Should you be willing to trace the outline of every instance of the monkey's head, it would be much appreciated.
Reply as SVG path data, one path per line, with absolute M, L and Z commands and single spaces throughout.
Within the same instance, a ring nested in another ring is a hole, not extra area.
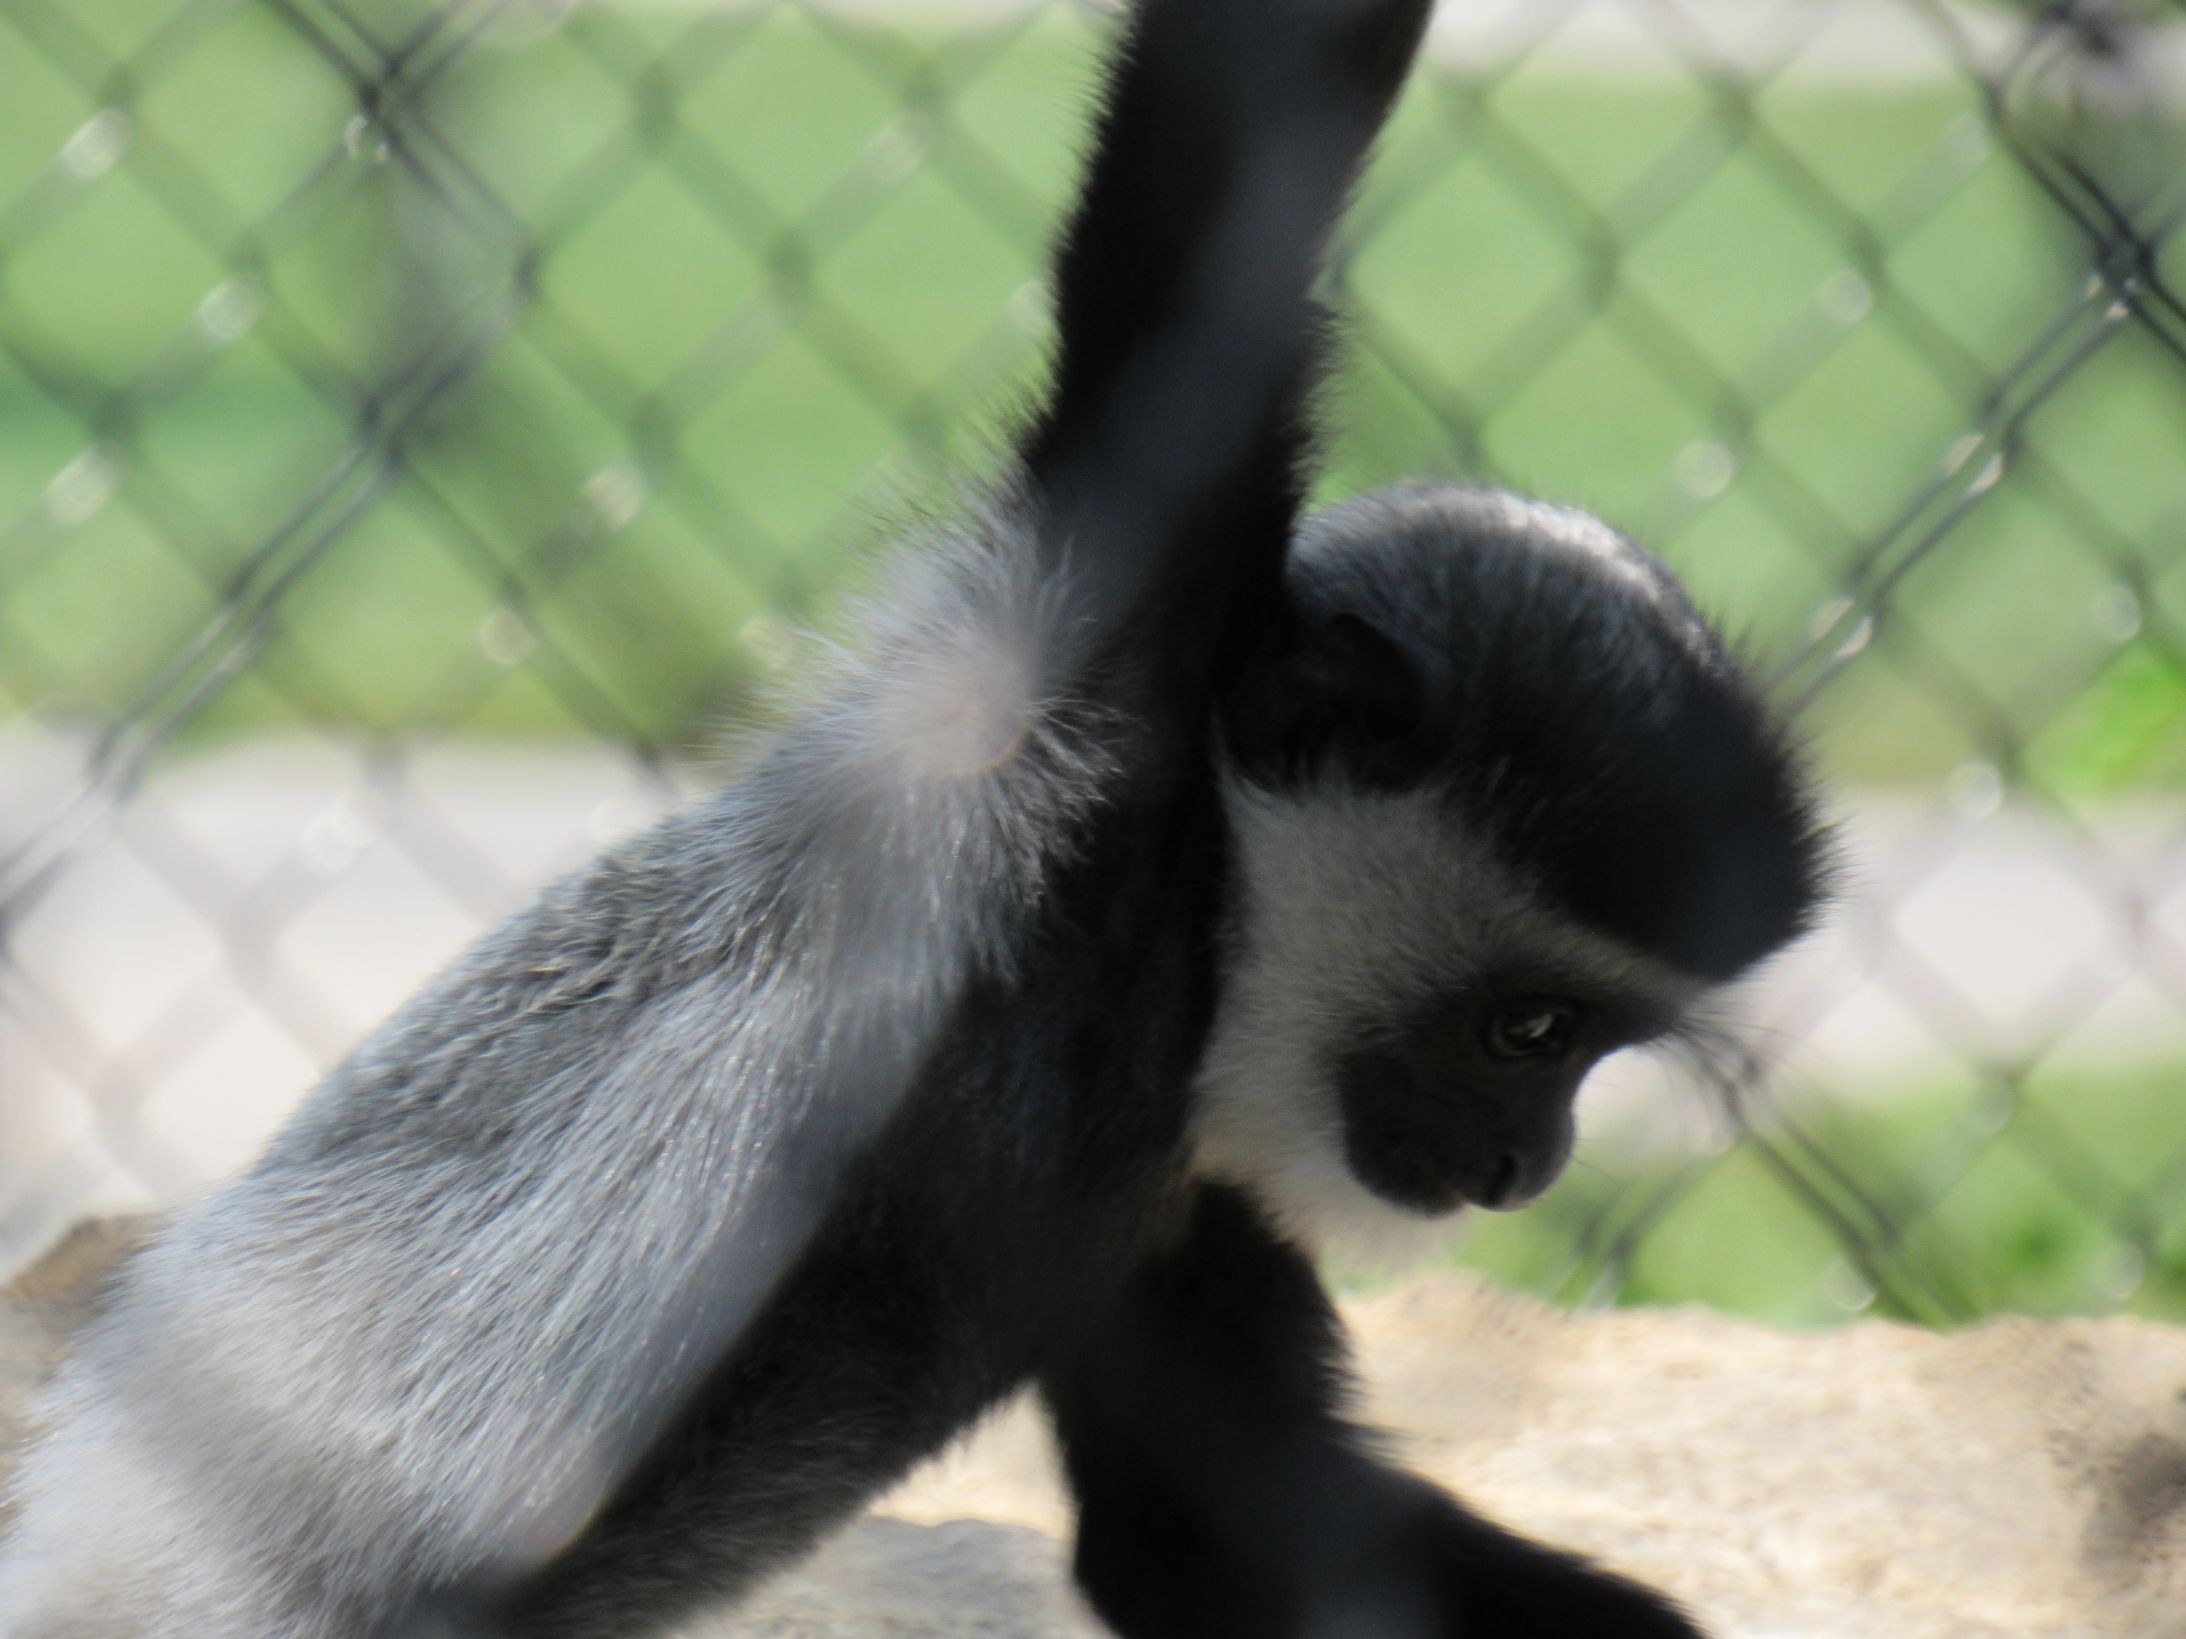
M 1465 1205 L 1513 1208 L 1541 1192 L 1569 1159 L 1577 1088 L 1607 1053 L 1679 1032 L 1706 993 L 1748 971 L 1809 924 L 1826 876 L 1821 828 L 1794 752 L 1735 661 L 1664 566 L 1592 517 L 1485 489 L 1440 485 L 1384 490 L 1313 518 L 1292 553 L 1282 634 L 1228 691 L 1217 728 L 1234 853 L 1228 958 L 1204 1071 L 1196 1150 L 1204 1174 L 1244 1185 L 1294 1233 L 1309 1238 L 1373 1205 L 1431 1218 Z

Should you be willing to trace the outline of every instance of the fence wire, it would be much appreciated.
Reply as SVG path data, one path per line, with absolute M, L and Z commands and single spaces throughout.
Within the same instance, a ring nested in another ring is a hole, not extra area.
M 86 1209 L 191 1189 L 233 1163 L 354 1035 L 546 875 L 673 799 L 890 514 L 947 492 L 1037 374 L 1048 323 L 1039 249 L 1067 185 L 1101 7 L 1054 0 L 93 0 L 0 5 L 0 1267 Z M 1602 1143 L 1534 1212 L 1475 1232 L 1474 1261 L 1570 1299 L 1700 1297 L 1795 1321 L 1870 1307 L 1939 1323 L 2006 1308 L 2186 1313 L 2186 449 L 2186 3 L 2140 0 L 1978 5 L 1929 0 L 1452 0 L 1349 231 L 1338 276 L 1352 317 L 1333 492 L 1414 472 L 1482 474 L 1594 505 L 1665 553 L 1734 623 L 1807 727 L 1848 812 L 1849 890 L 1833 932 L 1757 989 L 1752 1058 L 1711 1103 L 1609 1095 Z

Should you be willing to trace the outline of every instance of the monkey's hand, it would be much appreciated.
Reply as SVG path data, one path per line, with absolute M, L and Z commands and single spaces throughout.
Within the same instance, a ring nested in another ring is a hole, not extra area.
M 1642 1586 L 1557 1551 L 1506 1532 L 1447 1503 L 1428 1530 L 1435 1540 L 1424 1550 L 1437 1563 L 1438 1601 L 1445 1614 L 1441 1630 L 1447 1639 L 1703 1639 L 1702 1631 L 1665 1598 Z M 1329 1634 L 1351 1631 L 1338 1625 Z
M 1042 1378 L 1081 1513 L 1074 1571 L 1095 1610 L 1124 1639 L 1701 1639 L 1699 1631 L 1659 1595 L 1481 1520 L 1426 1481 L 1381 1462 L 1370 1439 L 1341 1418 L 1345 1381 L 1338 1321 L 1306 1256 L 1275 1236 L 1240 1196 L 1205 1189 L 1183 1245 L 1144 1271 Z

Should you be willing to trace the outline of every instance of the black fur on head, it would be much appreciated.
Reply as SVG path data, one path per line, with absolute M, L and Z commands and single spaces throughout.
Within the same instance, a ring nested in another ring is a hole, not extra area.
M 1318 514 L 1301 527 L 1289 564 L 1284 632 L 1268 657 L 1246 670 L 1223 706 L 1225 741 L 1241 775 L 1275 789 L 1334 777 L 1372 790 L 1438 790 L 1468 827 L 1490 838 L 1558 908 L 1696 977 L 1717 982 L 1738 975 L 1806 928 L 1823 894 L 1828 870 L 1821 826 L 1795 751 L 1737 661 L 1661 563 L 1593 517 L 1487 488 L 1422 484 L 1382 490 Z

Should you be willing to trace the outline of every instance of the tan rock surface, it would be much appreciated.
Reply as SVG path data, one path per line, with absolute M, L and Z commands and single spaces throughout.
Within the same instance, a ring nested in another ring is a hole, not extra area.
M 1402 1455 L 1508 1523 L 1581 1549 L 1672 1590 L 1725 1639 L 2186 1639 L 2186 1330 L 2127 1320 L 2046 1324 L 2006 1319 L 1947 1337 L 1873 1321 L 1826 1333 L 1785 1334 L 1693 1310 L 1567 1315 L 1449 1275 L 1348 1307 L 1368 1381 L 1365 1415 L 1398 1434 Z M 1085 1639 L 1098 1633 L 1065 1587 L 1067 1512 L 1038 1416 L 1019 1403 L 889 1496 L 864 1520 L 734 1616 L 705 1626 L 706 1639 Z M 74 1239 L 0 1305 L 0 1479 L 20 1397 L 125 1234 Z
M 1366 1418 L 1393 1432 L 1402 1456 L 1510 1525 L 1579 1549 L 1672 1591 L 1726 1639 L 2002 1639 L 2163 1639 L 2186 1634 L 2186 1331 L 2127 1319 L 2047 1324 L 2005 1319 L 1949 1336 L 1873 1321 L 1823 1333 L 1788 1334 L 1693 1310 L 1565 1314 L 1464 1278 L 1445 1275 L 1347 1309 L 1368 1384 Z M 1042 1429 L 1028 1408 L 1014 1407 L 967 1446 L 926 1468 L 880 1507 L 919 1522 L 969 1515 L 1061 1531 L 1067 1522 Z

